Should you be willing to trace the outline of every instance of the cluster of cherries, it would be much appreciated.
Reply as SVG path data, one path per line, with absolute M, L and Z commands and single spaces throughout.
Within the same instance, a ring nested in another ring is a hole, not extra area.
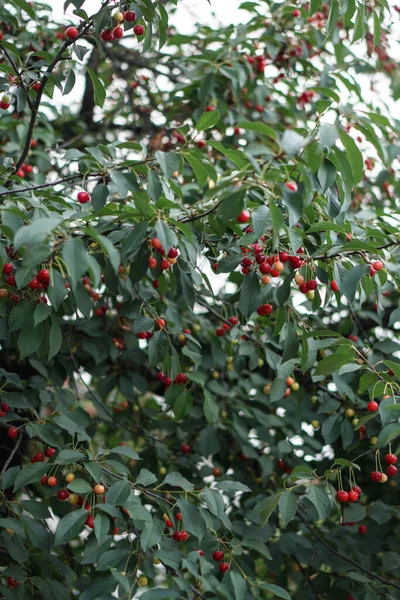
M 0 405 L 0 418 L 6 416 L 6 415 L 11 409 L 11 408 L 7 403 L 3 402 Z
M 104 29 L 101 33 L 101 40 L 109 42 L 122 38 L 124 34 L 124 30 L 120 25 L 125 21 L 132 24 L 136 19 L 136 15 L 134 11 L 129 11 L 123 12 L 119 11 L 114 14 L 114 18 L 117 24 L 114 28 Z M 65 32 L 66 37 L 70 40 L 75 40 L 79 34 L 79 30 L 74 27 L 68 27 Z M 133 32 L 138 36 L 143 36 L 145 32 L 145 26 L 138 24 L 133 27 Z
M 46 290 L 50 283 L 50 275 L 48 269 L 41 269 L 37 275 L 28 283 L 28 288 L 34 291 L 39 291 Z M 3 265 L 2 273 L 6 277 L 5 281 L 8 286 L 12 287 L 16 287 L 17 283 L 14 274 L 14 267 L 12 263 L 8 262 Z M 9 297 L 12 301 L 19 302 L 20 298 L 17 294 L 13 294 Z M 7 253 L 11 258 L 16 256 L 12 249 L 6 248 Z M 47 303 L 47 298 L 43 297 L 42 296 L 41 300 Z
M 166 252 L 162 245 L 161 241 L 157 238 L 153 238 L 150 243 L 150 247 L 152 251 L 155 251 L 163 257 L 160 263 L 160 267 L 162 271 L 168 270 L 172 265 L 176 264 L 179 254 L 178 248 L 171 247 L 168 251 L 166 258 L 165 256 Z M 148 265 L 149 269 L 155 269 L 158 264 L 157 260 L 152 254 L 148 260 Z
M 215 334 L 216 332 L 217 337 L 223 337 L 227 331 L 228 333 L 232 328 L 231 326 L 235 326 L 238 324 L 238 318 L 235 316 L 231 316 L 227 319 L 231 325 L 230 327 L 227 323 L 224 323 L 221 327 L 217 328 Z
M 394 453 L 389 453 L 385 455 L 385 461 L 388 466 L 387 466 L 386 470 L 386 474 L 379 471 L 373 471 L 371 474 L 371 480 L 374 482 L 384 483 L 388 480 L 388 476 L 393 477 L 397 475 L 398 469 L 396 465 L 397 463 L 397 457 Z
M 163 372 L 159 372 L 157 375 L 157 379 L 163 383 L 164 383 L 165 388 L 171 387 L 172 383 L 174 383 L 180 385 L 186 384 L 187 380 L 187 375 L 184 373 L 178 373 L 173 382 L 170 377 L 166 376 Z
M 19 585 L 19 582 L 14 578 L 10 576 L 7 579 L 7 584 L 9 589 L 12 590 Z
M 220 563 L 219 568 L 220 573 L 224 573 L 229 570 L 230 566 L 228 562 L 222 562 L 225 556 L 224 552 L 220 550 L 217 550 L 212 553 L 212 557 L 214 561 Z M 179 542 L 183 542 L 187 540 L 189 536 L 185 529 L 180 531 L 175 531 L 173 534 L 173 539 Z M 164 514 L 163 519 L 167 527 L 172 527 L 173 525 L 172 521 L 169 519 L 168 515 Z M 179 522 L 183 519 L 181 513 L 177 513 L 176 518 Z M 198 553 L 202 556 L 205 555 L 203 551 L 199 549 Z
M 352 488 L 349 492 L 342 490 L 338 490 L 336 494 L 336 498 L 340 503 L 355 502 L 358 500 L 362 492 L 360 487 L 356 485 L 352 487 Z

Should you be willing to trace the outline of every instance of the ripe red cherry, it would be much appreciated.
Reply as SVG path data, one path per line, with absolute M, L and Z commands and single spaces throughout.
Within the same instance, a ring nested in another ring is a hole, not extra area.
M 355 502 L 357 501 L 359 496 L 356 492 L 352 490 L 353 491 L 348 492 L 348 500 L 351 502 Z
M 165 327 L 166 325 L 166 321 L 164 319 L 160 318 L 158 318 L 155 322 L 156 327 L 157 329 L 161 329 Z
M 170 264 L 168 260 L 166 259 L 162 259 L 160 266 L 162 270 L 168 270 L 170 268 Z
M 371 401 L 369 402 L 367 407 L 369 412 L 375 412 L 378 410 L 379 406 L 377 402 L 375 401 Z
M 49 477 L 47 481 L 47 485 L 50 487 L 55 487 L 57 485 L 57 481 L 56 477 L 52 476 L 50 477 Z
M 140 25 L 136 25 L 133 29 L 134 33 L 138 36 L 142 36 L 145 32 L 145 30 L 144 26 Z
M 216 110 L 216 107 L 211 105 L 208 105 L 205 109 L 206 112 L 212 112 Z
M 103 41 L 113 41 L 114 39 L 114 35 L 112 31 L 113 30 L 108 29 L 101 31 L 101 37 Z
M 264 262 L 260 264 L 259 267 L 260 272 L 265 275 L 271 272 L 271 266 L 266 262 Z
M 185 384 L 187 380 L 187 377 L 185 373 L 179 373 L 176 377 L 174 381 L 177 384 Z
M 297 18 L 301 16 L 301 11 L 298 9 L 296 9 L 292 11 L 292 16 L 295 18 Z
M 185 444 L 181 444 L 180 448 L 181 452 L 185 454 L 190 452 L 191 451 L 191 447 L 189 445 Z
M 44 285 L 48 285 L 50 282 L 50 275 L 48 270 L 47 269 L 43 269 L 38 273 L 37 278 L 41 284 L 42 283 Z
M 123 37 L 124 33 L 124 32 L 123 28 L 117 26 L 117 27 L 114 28 L 113 31 L 114 38 L 119 39 Z
M 171 520 L 170 519 L 166 519 L 168 520 L 165 520 L 165 523 L 166 527 L 170 528 L 173 527 L 173 524 Z
M 359 496 L 361 495 L 362 491 L 360 487 L 358 486 L 354 486 L 352 487 L 352 491 L 354 491 Z
M 85 191 L 82 191 L 77 194 L 77 198 L 79 202 L 79 203 L 83 204 L 89 202 L 90 200 L 90 195 L 89 193 Z
M 10 427 L 8 430 L 8 437 L 12 439 L 14 439 L 18 437 L 18 429 L 14 427 Z
M 375 269 L 375 271 L 380 271 L 384 268 L 384 264 L 381 261 L 377 260 L 378 261 L 374 261 L 372 264 L 373 269 Z
M 229 563 L 224 562 L 219 565 L 219 571 L 222 573 L 224 573 L 229 570 Z
M 175 517 L 177 521 L 181 522 L 182 520 L 182 513 L 178 512 L 179 513 L 176 513 Z
M 212 472 L 212 473 L 215 477 L 219 477 L 221 474 L 221 470 L 218 468 L 214 468 Z
M 217 328 L 215 334 L 216 332 L 217 337 L 223 337 L 225 334 L 225 330 L 222 326 L 221 328 Z
M 266 316 L 272 313 L 273 309 L 272 305 L 268 304 L 262 304 L 259 308 L 258 306 L 257 313 L 261 316 Z
M 148 262 L 148 266 L 151 270 L 152 269 L 156 268 L 157 264 L 157 260 L 153 257 L 149 257 Z
M 39 91 L 41 87 L 41 83 L 38 81 L 33 84 L 32 83 L 32 87 L 35 91 Z
M 6 284 L 12 287 L 15 287 L 16 285 L 16 278 L 12 275 L 11 275 L 6 278 Z
M 92 515 L 88 515 L 87 519 L 86 520 L 86 524 L 89 528 L 93 529 L 94 527 L 94 517 Z
M 134 11 L 127 11 L 124 13 L 124 17 L 127 22 L 132 22 L 136 20 L 136 15 Z
M 382 473 L 378 471 L 373 471 L 371 474 L 371 480 L 374 482 L 380 482 L 382 478 Z
M 75 39 L 77 38 L 79 33 L 77 29 L 74 27 L 70 27 L 66 29 L 65 33 L 68 39 Z
M 55 454 L 56 450 L 54 448 L 50 447 L 45 450 L 45 455 L 50 458 L 51 457 Z
M 40 482 L 42 486 L 46 485 L 48 478 L 45 474 L 40 480 Z
M 236 219 L 238 223 L 244 224 L 250 221 L 250 212 L 247 210 L 242 210 L 241 212 Z
M 173 247 L 169 249 L 167 256 L 170 258 L 177 258 L 179 254 L 179 252 L 175 247 L 174 249 Z
M 367 533 L 367 526 L 365 525 L 360 525 L 358 528 L 359 533 L 363 535 Z
M 238 318 L 236 316 L 232 316 L 228 318 L 228 321 L 233 325 L 237 325 L 238 321 Z
M 339 289 L 338 285 L 336 281 L 331 281 L 330 284 L 330 289 L 335 292 L 339 290 Z
M 176 541 L 180 542 L 181 541 L 185 541 L 188 539 L 188 535 L 186 531 L 176 531 L 175 533 L 174 531 L 173 537 Z
M 397 463 L 397 456 L 394 454 L 386 454 L 385 457 L 385 462 L 388 464 L 392 465 Z
M 387 468 L 386 472 L 389 476 L 393 476 L 392 477 L 396 475 L 398 471 L 397 467 L 394 465 L 389 465 Z
M 69 492 L 66 490 L 61 490 L 57 492 L 57 498 L 61 501 L 65 501 L 69 496 Z
M 224 556 L 224 552 L 219 550 L 212 552 L 212 559 L 213 557 L 214 561 L 219 562 L 223 560 Z
M 200 148 L 204 148 L 206 145 L 206 141 L 204 140 L 200 140 L 197 142 L 197 146 Z
M 289 256 L 287 252 L 283 251 L 281 252 L 279 252 L 279 258 L 282 263 L 288 262 L 289 258 Z
M 341 503 L 344 503 L 348 501 L 349 499 L 349 495 L 346 491 L 342 490 L 338 490 L 336 496 L 337 500 Z
M 287 189 L 288 189 L 293 192 L 296 192 L 298 188 L 296 183 L 294 182 L 287 182 L 285 185 Z
M 318 284 L 316 280 L 307 280 L 305 284 L 308 290 L 316 290 L 318 286 Z
M 162 244 L 160 240 L 157 238 L 153 238 L 151 241 L 151 246 L 155 249 L 160 249 L 162 248 Z
M 14 269 L 12 264 L 10 263 L 5 263 L 3 266 L 3 273 L 6 275 L 10 275 L 13 271 Z

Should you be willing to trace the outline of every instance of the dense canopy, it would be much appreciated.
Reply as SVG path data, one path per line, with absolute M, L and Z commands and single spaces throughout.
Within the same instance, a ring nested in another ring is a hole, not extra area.
M 0 524 L 0 596 L 6 600 L 131 600 L 272 600 L 400 600 L 400 520 L 397 456 L 400 451 L 400 332 L 399 124 L 396 102 L 400 96 L 398 53 L 399 9 L 382 0 L 243 1 L 241 25 L 195 24 L 191 34 L 181 33 L 177 0 L 103 1 L 96 13 L 90 0 L 65 0 L 65 15 L 40 1 L 6 0 L 0 5 L 0 425 L 1 435 Z M 205 0 L 201 10 L 209 23 L 212 6 Z

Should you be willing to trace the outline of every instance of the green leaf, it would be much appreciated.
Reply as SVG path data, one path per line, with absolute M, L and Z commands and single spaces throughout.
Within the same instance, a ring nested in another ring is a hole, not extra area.
M 236 492 L 240 491 L 245 492 L 251 492 L 251 489 L 246 485 L 240 482 L 236 481 L 225 480 L 223 481 L 218 481 L 216 485 L 217 488 L 224 491 L 229 492 Z
M 20 9 L 24 11 L 35 21 L 37 20 L 37 15 L 31 5 L 25 0 L 11 0 L 13 4 L 19 7 Z
M 362 155 L 355 142 L 354 139 L 347 134 L 341 129 L 339 132 L 340 139 L 345 149 L 347 157 L 351 167 L 353 174 L 354 178 L 354 182 L 357 183 L 362 179 L 363 175 L 363 160 Z
M 95 518 L 94 523 L 94 529 L 96 538 L 99 542 L 109 533 L 110 527 L 110 522 L 106 515 L 102 514 L 103 513 L 98 513 Z
M 51 322 L 51 326 L 49 340 L 49 351 L 48 360 L 50 361 L 59 351 L 61 347 L 62 341 L 62 331 L 60 326 L 56 318 L 52 314 Z
M 155 332 L 150 340 L 148 347 L 148 355 L 149 365 L 153 366 L 163 361 L 164 358 L 169 349 L 168 337 L 167 334 L 160 330 L 160 331 Z
M 136 479 L 136 483 L 137 485 L 141 485 L 145 487 L 151 485 L 157 481 L 157 477 L 147 469 L 144 468 L 140 470 L 139 474 Z
M 207 111 L 202 114 L 195 125 L 195 129 L 200 132 L 210 128 L 214 126 L 218 123 L 220 116 L 218 109 L 213 111 Z
M 164 485 L 167 485 L 180 488 L 187 492 L 191 492 L 194 488 L 194 485 L 192 484 L 186 479 L 178 472 L 172 472 L 168 473 L 163 482 Z
M 75 288 L 80 278 L 86 273 L 87 267 L 87 252 L 83 241 L 79 238 L 70 238 L 63 247 L 62 255 L 68 269 L 73 289 Z
M 182 151 L 181 153 L 192 169 L 195 175 L 199 188 L 203 188 L 206 183 L 208 178 L 208 174 L 206 169 L 202 162 L 195 151 Z
M 279 598 L 281 598 L 284 600 L 291 600 L 290 596 L 289 595 L 284 589 L 277 585 L 268 583 L 262 583 L 260 586 L 261 588 L 266 590 L 272 593 Z
M 257 132 L 273 139 L 277 139 L 277 134 L 275 130 L 271 127 L 259 121 L 258 122 L 246 121 L 242 121 L 237 124 L 238 127 L 243 129 Z
M 87 511 L 83 509 L 78 509 L 64 516 L 58 523 L 55 535 L 54 545 L 57 546 L 64 544 L 70 541 L 81 533 L 82 530 L 88 515 Z
M 295 155 L 306 145 L 308 140 L 301 135 L 296 132 L 297 131 L 287 129 L 284 133 L 281 142 L 282 147 L 288 156 L 291 157 Z
M 245 190 L 238 190 L 240 191 L 233 192 L 223 198 L 221 205 L 219 208 L 218 212 L 222 217 L 225 221 L 230 221 L 234 219 L 239 215 L 242 210 L 244 206 L 244 202 Z
M 65 449 L 60 451 L 55 457 L 54 464 L 60 464 L 65 465 L 74 464 L 78 461 L 83 459 L 84 457 L 83 453 L 78 451 L 74 450 Z
M 87 481 L 83 479 L 78 478 L 76 479 L 70 483 L 68 483 L 68 490 L 83 495 L 90 493 L 93 491 L 93 486 Z
M 318 513 L 319 519 L 326 519 L 329 515 L 331 511 L 331 503 L 328 495 L 325 490 L 321 485 L 314 484 L 309 486 L 309 490 L 306 497 L 313 503 Z
M 320 128 L 319 135 L 320 141 L 323 146 L 329 147 L 334 146 L 339 136 L 338 132 L 335 126 L 328 123 L 323 123 Z
M 314 375 L 325 375 L 330 374 L 338 370 L 343 366 L 350 363 L 353 363 L 356 355 L 355 350 L 348 346 L 345 353 L 339 352 L 330 355 L 321 360 L 318 364 L 315 370 Z
M 178 499 L 176 503 L 182 515 L 182 522 L 183 528 L 196 537 L 200 542 L 205 535 L 207 531 L 206 524 L 202 514 L 199 509 L 199 508 L 182 499 Z
M 258 277 L 253 271 L 245 277 L 240 291 L 239 308 L 241 312 L 245 318 L 249 318 L 252 313 L 259 307 L 261 303 L 260 296 L 260 286 Z
M 259 519 L 262 525 L 266 524 L 279 502 L 280 497 L 281 493 L 277 493 L 273 495 L 266 498 L 257 504 L 252 513 L 251 518 L 254 519 L 255 517 Z
M 128 498 L 130 494 L 131 489 L 130 485 L 128 481 L 118 481 L 109 488 L 106 495 L 106 499 L 107 503 L 115 506 L 122 505 Z
M 264 233 L 269 219 L 269 211 L 266 205 L 261 205 L 253 212 L 252 217 L 252 227 L 255 234 L 258 238 Z
M 35 463 L 29 464 L 19 471 L 15 479 L 14 486 L 14 492 L 15 492 L 23 487 L 28 485 L 39 481 L 43 475 L 45 475 L 49 468 L 47 464 L 41 462 L 39 463 Z
M 102 82 L 94 71 L 89 67 L 85 65 L 85 68 L 88 72 L 92 82 L 94 91 L 94 100 L 95 104 L 101 108 L 103 107 L 106 97 L 106 90 Z
M 360 279 L 369 272 L 369 266 L 365 264 L 360 264 L 350 269 L 346 273 L 342 278 L 340 287 L 343 294 L 347 297 L 350 302 L 353 302 Z
M 282 493 L 279 499 L 279 509 L 281 513 L 284 524 L 284 527 L 287 527 L 288 523 L 292 520 L 296 513 L 297 509 L 297 497 L 293 491 L 287 491 Z
M 51 218 L 43 218 L 37 219 L 30 224 L 19 229 L 16 233 L 14 239 L 14 245 L 15 249 L 18 249 L 25 245 L 29 246 L 33 246 L 41 244 L 50 236 L 53 230 L 61 223 L 62 219 L 61 217 L 53 217 Z
M 214 425 L 218 421 L 219 411 L 218 405 L 213 396 L 206 390 L 204 390 L 204 399 L 203 410 L 207 421 L 210 425 Z
M 110 450 L 110 453 L 118 454 L 129 458 L 135 460 L 141 460 L 139 456 L 135 450 L 130 446 L 126 445 L 120 445 Z

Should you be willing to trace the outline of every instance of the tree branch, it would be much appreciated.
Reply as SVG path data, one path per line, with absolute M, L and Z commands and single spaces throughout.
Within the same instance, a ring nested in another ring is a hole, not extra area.
M 31 99 L 29 95 L 29 92 L 26 87 L 21 74 L 18 70 L 18 69 L 14 61 L 11 56 L 6 49 L 2 46 L 0 41 L 0 47 L 4 55 L 5 55 L 7 59 L 10 63 L 17 77 L 22 89 L 23 89 L 26 95 L 28 105 L 31 110 L 33 110 L 33 104 Z
M 6 471 L 11 462 L 18 450 L 22 442 L 22 434 L 20 433 L 17 441 L 14 447 L 4 465 L 2 469 L 0 474 L 3 475 Z
M 330 546 L 309 524 L 303 515 L 301 513 L 299 508 L 297 514 L 300 519 L 304 524 L 314 538 L 327 550 L 332 554 L 344 561 L 350 564 L 356 568 L 360 571 L 366 574 L 370 579 L 374 579 L 378 581 L 383 585 L 395 587 L 395 588 L 400 590 L 400 585 L 392 581 L 387 580 L 375 573 L 370 571 L 362 565 L 356 561 L 342 554 Z

